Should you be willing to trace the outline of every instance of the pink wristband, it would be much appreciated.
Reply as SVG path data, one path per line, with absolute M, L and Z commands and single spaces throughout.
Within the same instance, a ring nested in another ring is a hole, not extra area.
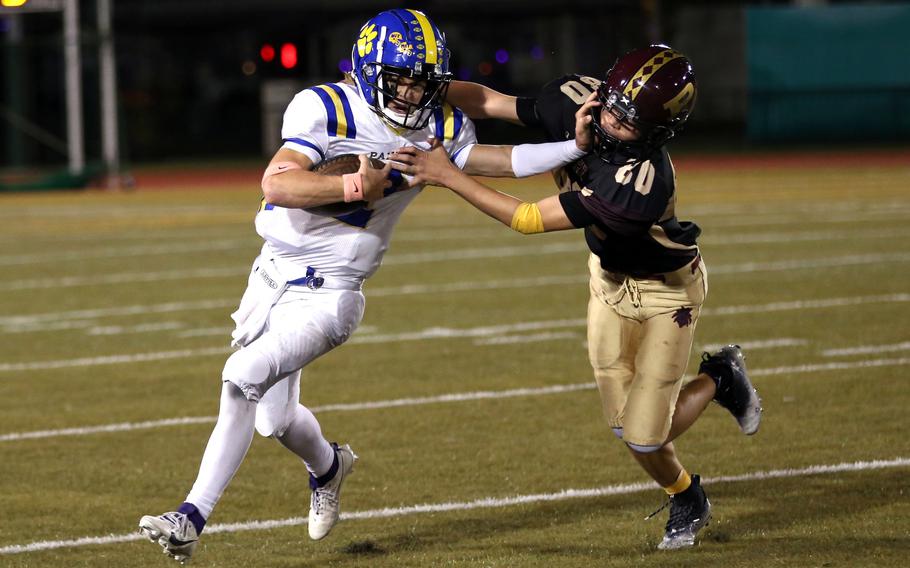
M 344 201 L 349 202 L 358 201 L 363 199 L 363 187 L 362 174 L 358 172 L 359 173 L 345 174 L 342 176 L 344 185 Z

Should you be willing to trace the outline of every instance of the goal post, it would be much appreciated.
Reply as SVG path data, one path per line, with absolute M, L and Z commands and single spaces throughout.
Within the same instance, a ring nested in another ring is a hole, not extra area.
M 12 17 L 14 29 L 17 22 L 30 13 L 43 12 L 56 12 L 62 15 L 63 22 L 62 31 L 64 63 L 65 117 L 66 130 L 65 151 L 67 158 L 67 172 L 76 185 L 87 177 L 83 106 L 82 61 L 82 41 L 79 8 L 79 0 L 0 0 L 0 16 Z M 104 178 L 101 183 L 106 187 L 121 187 L 121 170 L 119 146 L 115 57 L 111 22 L 112 16 L 112 0 L 96 0 L 97 25 L 98 31 L 99 90 L 102 144 L 101 153 Z M 0 120 L 41 144 L 60 150 L 60 139 L 50 133 L 43 131 L 24 117 L 14 105 L 0 114 Z M 22 41 L 22 33 L 13 34 L 8 41 L 13 48 L 16 41 Z

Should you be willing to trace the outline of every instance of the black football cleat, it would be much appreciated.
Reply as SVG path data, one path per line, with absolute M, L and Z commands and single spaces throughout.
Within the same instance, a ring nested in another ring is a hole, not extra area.
M 698 373 L 705 373 L 713 379 L 716 385 L 716 393 L 713 400 L 725 408 L 734 416 L 742 432 L 747 435 L 751 435 L 758 431 L 761 420 L 762 409 L 761 400 L 747 375 L 743 354 L 739 345 L 728 345 L 713 354 L 703 353 Z
M 699 530 L 708 525 L 711 517 L 711 505 L 705 493 L 700 484 L 700 478 L 697 474 L 692 476 L 691 486 L 683 492 L 670 496 L 670 512 L 665 531 L 665 535 L 657 548 L 661 550 L 671 550 L 690 547 L 694 545 L 696 536 Z

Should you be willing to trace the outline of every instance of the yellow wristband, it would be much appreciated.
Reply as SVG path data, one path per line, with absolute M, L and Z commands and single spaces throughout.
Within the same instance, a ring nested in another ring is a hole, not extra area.
M 511 228 L 514 230 L 523 234 L 532 234 L 544 232 L 544 227 L 540 210 L 536 203 L 521 203 L 516 210 L 511 221 Z

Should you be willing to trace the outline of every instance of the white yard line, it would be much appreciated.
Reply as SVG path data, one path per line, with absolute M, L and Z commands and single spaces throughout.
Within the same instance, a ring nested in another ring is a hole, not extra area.
M 871 264 L 881 264 L 910 262 L 910 253 L 904 252 L 892 253 L 856 255 L 850 255 L 834 257 L 813 259 L 798 259 L 782 261 L 762 262 L 754 262 L 713 266 L 708 264 L 708 275 L 731 274 L 741 274 L 759 272 L 786 271 L 825 268 L 830 268 Z
M 151 272 L 130 272 L 84 276 L 57 276 L 50 278 L 35 278 L 0 282 L 0 291 L 27 290 L 128 283 L 170 281 L 177 280 L 232 277 L 247 274 L 250 269 L 249 265 L 228 267 L 170 270 Z M 564 243 L 550 243 L 545 245 L 472 248 L 443 251 L 390 255 L 383 261 L 383 265 L 403 265 L 462 260 L 548 255 L 576 252 L 582 260 L 587 250 L 582 239 Z
M 237 298 L 220 300 L 208 300 L 137 305 L 108 308 L 86 309 L 14 316 L 0 316 L 0 326 L 32 325 L 33 324 L 58 322 L 62 320 L 78 320 L 125 316 L 152 314 L 231 308 L 235 308 L 239 301 L 239 294 Z
M 882 295 L 845 297 L 810 300 L 801 300 L 782 302 L 774 302 L 766 304 L 730 306 L 715 308 L 702 308 L 701 316 L 732 315 L 813 309 L 820 309 L 851 306 L 874 303 L 899 303 L 910 302 L 910 294 L 905 293 Z
M 903 239 L 910 235 L 910 230 L 901 228 L 902 229 L 881 229 L 850 231 L 830 231 L 768 232 L 728 234 L 714 236 L 708 235 L 698 240 L 703 245 L 710 245 L 711 249 L 722 246 L 737 246 L 745 244 L 780 243 L 847 240 L 852 241 L 859 239 Z
M 49 289 L 147 282 L 157 282 L 211 278 L 239 277 L 249 272 L 249 267 L 244 268 L 236 267 L 220 267 L 222 268 L 183 269 L 177 270 L 118 273 L 86 276 L 68 276 L 14 280 L 0 283 L 0 291 L 15 291 L 19 290 L 32 291 L 40 289 Z
M 469 338 L 478 337 L 495 337 L 507 333 L 581 327 L 586 326 L 586 319 L 582 318 L 551 320 L 468 328 L 433 327 L 414 332 L 365 335 L 356 335 L 347 342 L 355 344 L 401 342 L 434 339 Z
M 807 345 L 809 343 L 806 339 L 790 338 L 776 338 L 778 339 L 747 341 L 736 341 L 739 346 L 748 351 L 773 348 L 778 347 L 790 347 Z M 700 345 L 698 351 L 706 351 L 713 352 L 728 344 L 726 342 L 721 344 L 706 344 Z
M 117 364 L 154 361 L 224 354 L 233 351 L 232 347 L 226 346 L 204 348 L 145 353 L 128 354 L 49 361 L 41 361 L 26 363 L 14 363 L 0 364 L 0 372 L 30 371 Z
M 783 366 L 779 367 L 753 370 L 749 371 L 750 376 L 769 376 L 773 375 L 807 373 L 822 372 L 855 369 L 892 366 L 905 366 L 910 365 L 910 357 L 901 357 L 903 358 L 877 359 L 847 362 L 838 362 L 814 364 L 807 364 L 795 366 Z
M 185 326 L 184 322 L 170 321 L 162 322 L 134 325 L 132 326 L 97 326 L 84 330 L 87 335 L 117 335 L 179 330 Z
M 161 243 L 121 246 L 93 247 L 89 250 L 0 255 L 0 266 L 19 266 L 46 263 L 53 264 L 94 259 L 162 255 L 180 255 L 215 251 L 258 250 L 262 245 L 262 241 L 252 237 L 238 238 L 200 239 L 188 239 L 181 243 Z M 702 243 L 713 247 L 768 243 L 779 243 L 871 239 L 903 239 L 910 235 L 910 229 L 872 229 L 853 231 L 805 231 L 784 233 L 773 232 L 746 233 L 703 238 Z M 493 239 L 507 235 L 509 231 L 504 227 L 500 229 L 492 227 L 482 230 L 404 231 L 395 235 L 393 242 L 420 242 L 446 240 L 468 240 Z
M 886 353 L 890 352 L 910 350 L 910 342 L 901 342 L 901 343 L 885 345 L 868 345 L 849 348 L 829 349 L 821 351 L 822 356 L 831 357 L 858 355 Z
M 91 259 L 162 255 L 181 255 L 201 252 L 246 250 L 255 251 L 262 247 L 262 241 L 254 236 L 239 238 L 200 238 L 181 236 L 186 242 L 178 243 L 171 242 L 148 244 L 136 244 L 124 246 L 93 247 L 89 250 L 78 249 L 71 251 L 0 255 L 0 266 L 13 266 L 80 261 Z M 394 242 L 419 242 L 449 240 L 469 241 L 474 240 L 488 240 L 507 235 L 509 231 L 504 226 L 500 229 L 493 226 L 486 229 L 425 231 L 402 231 L 395 235 Z M 832 232 L 825 240 L 838 238 L 847 239 L 864 238 L 858 233 Z M 173 241 L 174 237 L 167 235 L 160 235 L 151 240 Z M 111 234 L 93 238 L 110 242 Z M 901 237 L 899 233 L 888 238 Z M 72 239 L 65 239 L 68 244 Z M 886 238 L 874 236 L 870 238 Z
M 395 342 L 472 337 L 487 337 L 516 332 L 549 330 L 585 326 L 586 318 L 575 318 L 467 328 L 432 327 L 417 331 L 383 334 L 356 335 L 347 343 L 358 344 Z M 0 373 L 115 364 L 221 354 L 229 352 L 230 348 L 213 346 L 207 348 L 131 354 L 125 354 L 50 361 L 35 361 L 24 363 L 0 363 Z M 855 297 L 736 306 L 702 310 L 702 316 L 708 317 L 718 315 L 749 314 L 793 310 L 817 309 L 871 303 L 897 303 L 910 301 L 910 294 L 897 294 L 893 295 Z M 0 318 L 0 325 L 13 325 L 5 318 Z
M 312 412 L 345 412 L 426 405 L 431 404 L 558 394 L 595 389 L 594 382 L 585 382 L 536 388 L 525 388 L 500 391 L 476 391 L 429 396 L 351 403 L 330 404 L 311 408 Z M 88 435 L 102 433 L 132 431 L 189 424 L 212 423 L 217 419 L 214 415 L 204 417 L 181 417 L 132 423 L 122 423 L 51 430 L 11 433 L 0 435 L 0 443 L 5 442 L 45 438 Z M 771 376 L 877 367 L 910 365 L 910 358 L 899 358 L 895 359 L 877 359 L 849 362 L 813 364 L 768 368 L 750 369 L 749 373 L 751 377 Z
M 247 249 L 253 251 L 258 250 L 263 244 L 251 238 L 241 239 L 224 239 L 216 241 L 190 242 L 175 244 L 138 245 L 126 247 L 95 248 L 87 251 L 83 250 L 63 252 L 10 255 L 0 255 L 0 266 L 17 266 L 44 263 L 55 264 L 61 262 L 81 261 L 89 259 L 110 258 L 161 255 L 180 255 L 204 252 Z M 61 267 L 54 266 L 56 271 Z
M 731 227 L 741 228 L 749 226 L 763 227 L 782 226 L 790 227 L 797 226 L 822 225 L 827 226 L 838 223 L 842 223 L 851 225 L 866 222 L 898 222 L 910 216 L 910 210 L 902 207 L 893 211 L 868 211 L 855 215 L 848 212 L 831 215 L 816 215 L 809 212 L 796 215 L 792 214 L 740 215 L 730 215 L 699 225 L 710 230 Z M 682 212 L 679 217 L 683 219 L 691 218 L 698 219 Z
M 33 278 L 0 282 L 0 291 L 10 291 L 145 282 L 171 281 L 175 280 L 230 277 L 246 273 L 248 266 L 214 267 L 189 270 L 166 270 L 154 272 L 129 272 L 83 276 L 57 276 L 50 278 Z M 588 251 L 581 239 L 572 239 L 571 242 L 550 242 L 544 245 L 536 244 L 532 245 L 472 248 L 430 252 L 391 254 L 383 261 L 385 265 L 419 264 L 446 261 L 531 256 L 577 252 L 581 255 Z M 851 255 L 835 257 L 774 262 L 709 265 L 709 272 L 716 274 L 745 273 L 764 271 L 796 270 L 811 268 L 829 268 L 889 262 L 910 262 L 910 253 L 899 252 L 895 253 L 872 255 Z
M 576 332 L 542 332 L 542 333 L 518 335 L 503 335 L 482 339 L 476 339 L 473 344 L 479 346 L 489 346 L 515 344 L 571 339 L 573 340 L 581 338 L 581 334 Z
M 143 218 L 154 215 L 172 216 L 192 214 L 205 214 L 224 213 L 235 214 L 242 211 L 235 207 L 224 205 L 220 206 L 212 205 L 189 205 L 183 204 L 178 207 L 167 205 L 144 204 L 135 206 L 102 204 L 96 205 L 51 205 L 43 204 L 32 206 L 10 207 L 0 210 L 0 218 L 13 218 L 17 221 L 33 217 L 42 219 L 55 218 L 67 218 L 82 219 L 99 217 L 106 219 L 114 218 L 123 219 L 132 216 Z
M 42 322 L 55 323 L 65 320 L 76 320 L 112 317 L 230 308 L 235 308 L 239 301 L 239 293 L 236 298 L 125 306 L 110 308 L 85 309 L 24 315 L 0 316 L 0 326 L 11 326 L 37 324 Z M 364 293 L 369 297 L 421 294 L 434 294 L 450 292 L 521 288 L 580 283 L 586 282 L 589 277 L 579 274 L 480 281 L 463 281 L 438 284 L 419 284 L 371 288 L 367 287 Z M 801 309 L 846 306 L 870 303 L 890 303 L 910 301 L 910 293 L 891 294 L 779 302 L 760 305 L 729 306 L 722 308 L 704 308 L 701 315 L 710 314 L 724 315 L 754 311 L 783 311 Z
M 519 495 L 504 497 L 488 497 L 471 501 L 430 503 L 356 511 L 342 512 L 339 519 L 348 521 L 393 518 L 419 514 L 499 508 L 522 505 L 633 494 L 656 490 L 656 485 L 649 483 L 618 484 L 593 488 L 566 489 L 556 492 Z M 797 468 L 757 471 L 742 474 L 705 478 L 701 481 L 707 485 L 778 479 L 857 472 L 910 466 L 910 458 L 899 457 L 890 459 L 823 464 Z M 0 547 L 0 555 L 16 554 L 93 545 L 115 544 L 143 540 L 144 537 L 134 532 L 127 534 L 86 537 L 64 540 L 48 540 Z M 307 521 L 302 516 L 283 519 L 254 521 L 208 525 L 204 534 L 233 533 L 305 525 Z

